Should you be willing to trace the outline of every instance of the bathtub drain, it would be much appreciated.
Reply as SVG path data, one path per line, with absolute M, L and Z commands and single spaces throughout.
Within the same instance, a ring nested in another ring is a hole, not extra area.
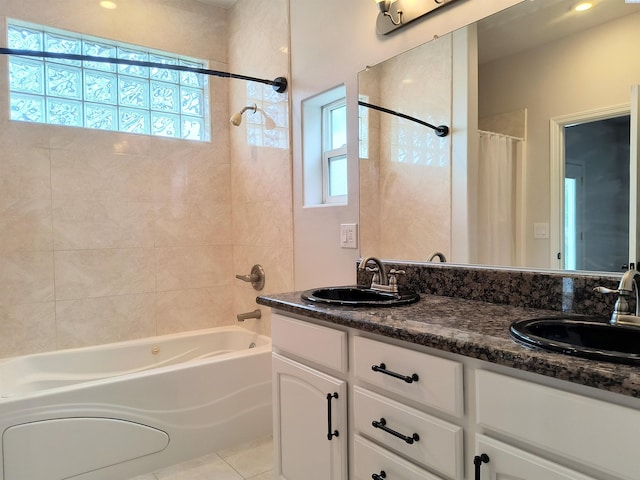
M 153 347 L 152 345 L 151 352 L 154 356 L 155 355 L 159 354 L 160 350 L 160 347 L 158 345 L 154 345 Z
M 249 346 L 250 350 L 251 348 L 255 348 L 256 346 L 257 345 L 253 342 L 252 343 L 251 342 Z

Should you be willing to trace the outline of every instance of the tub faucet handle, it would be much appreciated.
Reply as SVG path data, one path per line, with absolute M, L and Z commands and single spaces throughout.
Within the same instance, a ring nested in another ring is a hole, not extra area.
M 265 274 L 264 270 L 262 266 L 258 264 L 252 266 L 251 273 L 248 275 L 235 275 L 236 278 L 241 280 L 245 282 L 251 283 L 254 289 L 258 291 L 264 289 L 265 279 Z

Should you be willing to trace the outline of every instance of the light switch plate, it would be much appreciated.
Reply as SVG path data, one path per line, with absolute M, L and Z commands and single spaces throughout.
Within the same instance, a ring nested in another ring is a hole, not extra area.
M 357 248 L 358 238 L 358 233 L 357 224 L 340 224 L 340 244 L 341 248 Z
M 534 223 L 534 238 L 537 239 L 548 239 L 549 237 L 549 223 Z

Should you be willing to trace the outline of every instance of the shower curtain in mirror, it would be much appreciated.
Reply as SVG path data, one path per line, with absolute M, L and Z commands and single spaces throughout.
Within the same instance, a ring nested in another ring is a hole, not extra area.
M 516 226 L 517 198 L 516 193 L 518 164 L 521 160 L 521 140 L 510 136 L 483 131 L 479 131 L 478 188 L 478 201 L 477 205 L 478 219 L 478 240 L 477 251 L 479 264 L 510 266 L 517 266 L 516 251 Z

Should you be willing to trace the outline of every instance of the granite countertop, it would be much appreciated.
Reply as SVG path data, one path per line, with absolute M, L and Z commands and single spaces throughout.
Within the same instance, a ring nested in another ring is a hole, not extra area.
M 283 311 L 333 323 L 502 365 L 625 395 L 640 398 L 640 368 L 636 367 L 575 357 L 563 354 L 527 348 L 516 343 L 509 337 L 508 326 L 515 320 L 564 315 L 557 311 L 517 307 L 435 295 L 422 295 L 419 302 L 409 305 L 386 308 L 374 308 L 330 306 L 310 304 L 300 299 L 300 292 L 258 296 L 257 303 Z

